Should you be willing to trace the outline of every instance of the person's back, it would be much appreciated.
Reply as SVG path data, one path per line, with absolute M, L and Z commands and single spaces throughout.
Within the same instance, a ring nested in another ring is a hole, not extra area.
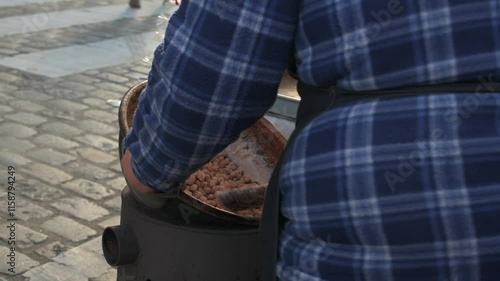
M 359 90 L 369 90 L 412 85 L 420 85 L 464 81 L 479 82 L 478 76 L 491 77 L 497 82 L 500 78 L 500 3 L 494 0 L 486 1 L 448 1 L 368 0 L 352 1 L 348 0 L 330 1 L 303 1 L 295 40 L 298 60 L 298 72 L 300 79 L 309 84 L 322 85 L 336 85 L 346 89 Z
M 371 280 L 375 281 L 404 280 L 492 281 L 500 279 L 500 226 L 494 221 L 500 214 L 500 129 L 500 94 L 471 93 L 421 93 L 402 98 L 391 97 L 361 101 L 357 104 L 347 104 L 324 113 L 302 132 L 289 154 L 281 171 L 282 212 L 288 220 L 281 235 L 278 274 L 282 280 Z M 456 1 L 341 0 L 337 1 L 303 1 L 295 39 L 296 57 L 299 79 L 307 84 L 363 91 L 459 82 L 471 83 L 472 89 L 485 90 L 492 81 L 500 82 L 500 3 L 496 1 Z

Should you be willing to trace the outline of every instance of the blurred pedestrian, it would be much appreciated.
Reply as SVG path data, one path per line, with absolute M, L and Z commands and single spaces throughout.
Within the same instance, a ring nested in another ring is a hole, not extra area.
M 141 7 L 140 2 L 140 0 L 131 0 L 129 1 L 129 5 L 131 8 L 135 8 L 137 9 Z M 174 0 L 172 3 L 176 4 L 174 5 L 179 5 L 180 3 L 180 1 L 178 0 Z M 165 3 L 169 0 L 163 0 L 163 5 L 165 5 Z
M 140 0 L 130 0 L 129 2 L 129 6 L 132 8 L 138 8 L 142 7 L 140 5 Z

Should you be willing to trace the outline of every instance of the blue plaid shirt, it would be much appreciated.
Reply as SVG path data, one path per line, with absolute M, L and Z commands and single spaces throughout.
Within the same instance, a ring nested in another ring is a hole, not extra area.
M 171 189 L 238 137 L 239 133 L 264 115 L 276 99 L 277 88 L 290 56 L 294 53 L 300 79 L 309 84 L 325 86 L 334 85 L 353 90 L 373 90 L 408 85 L 421 85 L 460 81 L 477 81 L 479 76 L 494 81 L 500 81 L 500 3 L 496 0 L 399 0 L 318 0 L 314 1 L 282 0 L 247 1 L 243 0 L 184 0 L 179 9 L 171 18 L 163 42 L 156 50 L 147 88 L 141 98 L 131 133 L 124 140 L 133 157 L 133 170 L 141 182 L 162 191 Z M 327 235 L 319 235 L 315 230 L 332 224 L 311 222 L 325 203 L 321 194 L 307 194 L 307 200 L 287 197 L 285 192 L 283 212 L 290 220 L 283 238 L 279 275 L 285 280 L 332 280 L 333 272 L 322 276 L 322 268 L 333 263 L 331 259 L 339 256 L 330 252 L 310 271 L 301 270 L 298 265 L 305 256 L 317 255 L 330 241 Z M 382 237 L 360 238 L 348 233 L 339 238 L 342 251 L 331 247 L 335 253 L 350 252 L 351 258 L 338 261 L 343 266 L 368 271 L 345 274 L 339 269 L 339 280 L 392 280 L 385 270 L 381 276 L 375 269 L 371 278 L 367 272 L 376 268 L 375 257 L 383 257 L 382 268 L 389 269 L 391 265 L 390 241 Z M 299 174 L 283 173 L 300 182 L 315 172 L 328 174 L 334 171 L 290 163 L 302 163 L 291 157 L 285 167 L 293 167 Z M 328 147 L 334 139 L 343 136 L 305 133 L 303 143 L 310 141 L 318 147 Z M 394 140 L 380 139 L 393 145 L 424 136 L 407 133 L 391 134 Z M 417 109 L 413 116 L 424 123 L 426 111 L 433 103 L 422 104 L 412 103 Z M 402 112 L 394 111 L 392 117 L 379 125 L 389 127 L 407 126 L 397 118 Z M 343 206 L 356 203 L 352 197 L 330 197 Z M 364 235 L 380 235 L 380 228 L 366 227 Z M 362 243 L 380 246 L 380 251 L 366 252 Z M 320 161 L 347 161 L 341 152 L 339 158 L 327 157 Z M 376 114 L 376 106 L 362 108 L 364 114 Z M 380 224 L 381 217 L 372 215 L 365 222 Z M 340 209 L 326 209 L 322 220 L 336 217 L 327 215 Z M 358 195 L 376 201 L 377 193 Z M 294 157 L 306 159 L 309 154 L 298 151 Z M 360 205 L 360 212 L 378 209 Z M 428 262 L 441 266 L 445 258 Z M 348 150 L 352 153 L 362 155 L 367 151 Z M 283 177 L 284 193 L 289 179 Z M 428 217 L 440 215 L 428 210 Z M 366 139 L 365 147 L 375 139 Z M 471 240 L 479 238 L 469 232 Z M 451 242 L 444 237 L 439 243 Z M 406 268 L 403 261 L 399 270 Z M 423 280 L 407 278 L 399 280 Z M 450 276 L 441 272 L 439 276 Z M 337 224 L 349 223 L 342 220 Z

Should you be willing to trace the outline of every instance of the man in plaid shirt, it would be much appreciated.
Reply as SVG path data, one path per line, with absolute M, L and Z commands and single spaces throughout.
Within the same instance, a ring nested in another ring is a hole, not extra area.
M 132 130 L 125 140 L 127 151 L 122 161 L 125 176 L 131 184 L 144 192 L 168 192 L 179 188 L 178 184 L 238 137 L 239 133 L 264 115 L 275 100 L 279 82 L 293 49 L 299 78 L 305 84 L 325 87 L 336 86 L 347 90 L 364 91 L 459 82 L 475 83 L 477 90 L 466 93 L 424 93 L 406 96 L 369 99 L 333 108 L 320 115 L 304 129 L 286 155 L 281 169 L 280 186 L 282 197 L 281 211 L 287 221 L 281 234 L 277 275 L 282 280 L 431 281 L 500 281 L 500 96 L 492 84 L 500 80 L 500 2 L 496 0 L 318 0 L 314 1 L 282 0 L 247 1 L 243 0 L 184 0 L 169 22 L 164 43 L 157 48 L 147 87 L 141 99 Z

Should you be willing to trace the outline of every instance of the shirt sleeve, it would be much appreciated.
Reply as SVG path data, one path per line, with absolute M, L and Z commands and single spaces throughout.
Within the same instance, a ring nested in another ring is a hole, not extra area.
M 276 98 L 278 86 L 292 49 L 299 8 L 299 0 L 263 0 L 259 1 L 241 0 L 185 0 L 171 18 L 165 34 L 164 42 L 156 49 L 151 70 L 148 76 L 148 85 L 141 97 L 133 122 L 133 128 L 125 138 L 125 145 L 132 155 L 132 168 L 138 179 L 144 184 L 164 192 L 170 191 L 229 144 L 237 139 L 241 131 L 255 123 L 272 105 Z

